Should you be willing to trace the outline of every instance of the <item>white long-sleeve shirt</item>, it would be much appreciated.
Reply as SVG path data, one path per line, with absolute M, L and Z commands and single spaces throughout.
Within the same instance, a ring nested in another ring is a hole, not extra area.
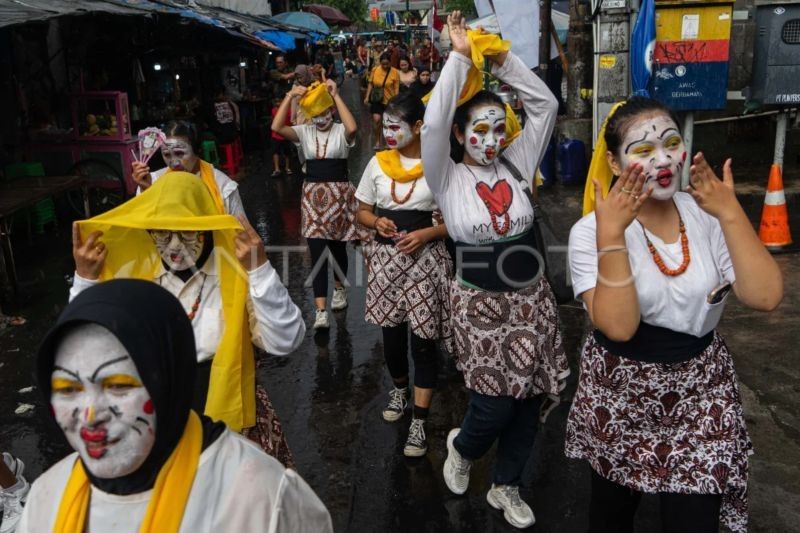
M 218 187 L 223 200 L 226 213 L 235 216 L 241 215 L 246 216 L 238 188 L 238 184 L 223 172 L 214 167 L 214 179 Z M 166 167 L 151 173 L 152 184 L 156 181 L 170 170 Z M 137 188 L 137 195 L 142 192 L 139 186 Z
M 199 463 L 179 531 L 185 533 L 240 532 L 289 533 L 327 533 L 332 531 L 330 515 L 322 502 L 305 481 L 295 471 L 286 469 L 277 461 L 245 438 L 226 429 L 220 437 L 201 453 Z M 22 533 L 39 533 L 53 530 L 61 498 L 78 454 L 73 452 L 42 474 L 32 485 L 17 532 Z M 94 532 L 134 533 L 139 531 L 153 490 L 129 495 L 113 495 L 92 487 L 85 531 Z
M 293 302 L 274 268 L 268 262 L 249 273 L 249 294 L 247 305 L 252 340 L 255 345 L 273 355 L 287 355 L 296 349 L 302 341 L 305 333 L 305 324 L 300 310 Z M 221 294 L 214 256 L 212 253 L 205 265 L 185 283 L 169 271 L 164 270 L 153 280 L 178 298 L 188 313 L 196 300 L 202 285 L 203 291 L 198 310 L 192 324 L 194 330 L 198 362 L 210 360 L 215 354 L 225 327 Z M 87 288 L 100 282 L 81 278 L 76 272 L 69 297 L 70 301 Z
M 450 157 L 450 135 L 457 106 L 457 97 L 461 92 L 472 64 L 471 59 L 452 51 L 427 105 L 422 132 L 422 159 L 428 185 L 433 192 L 453 240 L 474 244 L 482 244 L 524 233 L 533 224 L 533 210 L 522 186 L 505 166 L 496 160 L 489 166 L 468 166 L 463 163 L 455 164 Z M 528 184 L 529 190 L 553 130 L 558 108 L 557 101 L 547 87 L 517 56 L 509 52 L 503 66 L 492 65 L 492 73 L 517 91 L 527 116 L 527 123 L 520 135 L 501 155 L 514 164 Z M 485 198 L 497 205 L 510 190 L 511 203 L 506 215 L 496 216 L 495 221 L 502 229 L 507 222 L 510 226 L 506 234 L 498 234 L 493 225 L 492 217 L 485 203 Z

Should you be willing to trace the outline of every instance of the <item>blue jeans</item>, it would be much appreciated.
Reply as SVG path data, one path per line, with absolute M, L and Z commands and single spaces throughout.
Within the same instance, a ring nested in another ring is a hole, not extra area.
M 522 473 L 533 446 L 538 427 L 538 419 L 542 397 L 519 400 L 509 396 L 489 396 L 470 391 L 470 402 L 459 433 L 454 441 L 455 448 L 462 457 L 471 461 L 481 458 L 491 447 L 495 441 L 499 439 L 495 464 L 494 483 L 498 485 L 520 485 Z

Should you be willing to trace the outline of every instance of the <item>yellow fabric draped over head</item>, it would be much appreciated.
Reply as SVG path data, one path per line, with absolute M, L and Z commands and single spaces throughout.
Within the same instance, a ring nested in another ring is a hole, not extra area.
M 399 152 L 394 149 L 376 152 L 376 157 L 382 171 L 393 180 L 402 183 L 411 182 L 423 176 L 424 172 L 421 161 L 410 169 L 405 169 L 402 165 Z
M 334 105 L 334 101 L 330 94 L 326 85 L 320 82 L 316 82 L 307 88 L 306 93 L 299 99 L 299 104 L 305 116 L 312 118 L 321 114 Z
M 176 447 L 158 473 L 148 504 L 144 518 L 139 531 L 143 533 L 178 533 L 196 473 L 202 448 L 203 433 L 200 419 L 194 411 L 190 411 L 184 432 Z M 54 533 L 81 533 L 85 531 L 91 493 L 89 480 L 81 460 L 77 459 L 62 495 L 54 528 Z
M 112 210 L 91 219 L 78 222 L 83 241 L 94 231 L 103 231 L 102 240 L 109 251 L 99 279 L 130 278 L 153 280 L 163 268 L 160 257 L 152 239 L 146 230 L 153 229 L 180 231 L 214 231 L 214 255 L 220 287 L 225 328 L 213 360 L 205 414 L 213 419 L 224 421 L 234 432 L 255 425 L 255 364 L 246 304 L 249 291 L 248 275 L 236 258 L 234 240 L 242 226 L 233 216 L 221 214 L 207 186 L 193 174 L 182 172 L 168 172 L 143 193 Z
M 618 108 L 625 104 L 625 100 L 615 104 L 611 109 L 606 117 L 598 134 L 597 140 L 592 157 L 585 186 L 583 204 L 583 217 L 594 210 L 596 200 L 593 179 L 600 183 L 604 197 L 608 194 L 613 178 L 613 173 L 611 168 L 608 163 L 607 154 L 608 149 L 605 140 L 605 133 L 608 122 Z

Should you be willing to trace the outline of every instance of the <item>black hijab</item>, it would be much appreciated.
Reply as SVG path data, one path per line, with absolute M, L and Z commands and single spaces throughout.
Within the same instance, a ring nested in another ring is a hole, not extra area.
M 65 334 L 78 326 L 88 323 L 98 324 L 111 332 L 128 351 L 154 404 L 157 417 L 155 441 L 150 454 L 140 468 L 126 476 L 110 479 L 96 478 L 86 468 L 86 472 L 93 485 L 106 492 L 122 495 L 142 492 L 152 488 L 159 472 L 182 436 L 189 415 L 196 370 L 196 351 L 193 329 L 185 311 L 179 301 L 168 291 L 149 281 L 126 279 L 117 279 L 98 284 L 82 292 L 67 306 L 45 338 L 38 353 L 37 375 L 40 389 L 49 406 L 51 393 L 51 379 L 56 351 Z M 210 433 L 207 429 L 210 420 L 204 423 L 205 441 Z

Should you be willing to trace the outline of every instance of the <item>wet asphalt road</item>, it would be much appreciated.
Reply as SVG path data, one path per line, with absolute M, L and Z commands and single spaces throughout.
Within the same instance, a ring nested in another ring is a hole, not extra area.
M 333 315 L 331 331 L 315 335 L 311 329 L 314 309 L 310 289 L 304 286 L 311 266 L 306 253 L 286 252 L 289 291 L 305 315 L 309 329 L 301 348 L 286 358 L 263 358 L 258 372 L 282 421 L 300 472 L 330 509 L 336 532 L 425 532 L 429 531 L 484 532 L 515 531 L 484 500 L 490 483 L 493 450 L 473 467 L 469 492 L 461 497 L 450 494 L 442 479 L 446 434 L 460 423 L 468 400 L 462 378 L 446 355 L 441 355 L 440 377 L 427 428 L 429 455 L 420 459 L 408 459 L 401 455 L 411 414 L 395 424 L 386 423 L 380 417 L 391 383 L 383 363 L 380 329 L 364 322 L 365 275 L 359 249 L 349 246 L 349 308 Z M 796 288 L 800 279 L 792 254 L 778 258 L 787 278 L 787 301 L 772 315 L 755 314 L 732 304 L 722 327 L 736 356 L 750 431 L 756 447 L 751 486 L 751 531 L 793 531 L 800 527 L 800 431 L 799 368 Z M 50 422 L 35 390 L 27 391 L 33 382 L 33 361 L 36 344 L 66 302 L 68 287 L 64 277 L 72 271 L 67 225 L 58 234 L 35 237 L 31 245 L 19 246 L 23 286 L 14 308 L 30 320 L 27 326 L 0 331 L 0 451 L 9 451 L 25 460 L 30 480 L 69 451 L 62 436 Z M 560 308 L 564 337 L 573 370 L 563 400 L 541 429 L 525 471 L 523 495 L 535 511 L 537 522 L 530 532 L 585 532 L 589 493 L 589 467 L 563 457 L 564 424 L 575 385 L 578 350 L 586 328 L 584 312 L 574 304 Z M 250 154 L 240 187 L 248 216 L 269 247 L 271 259 L 281 271 L 284 257 L 278 248 L 302 245 L 299 213 L 301 182 L 299 176 L 270 179 L 271 165 L 267 152 Z M 362 132 L 350 159 L 351 178 L 355 183 L 372 154 L 367 113 L 363 111 L 353 81 L 342 91 L 357 116 Z M 579 190 L 546 192 L 542 201 L 562 240 L 578 213 Z M 637 531 L 657 531 L 658 500 L 644 497 L 637 516 Z M 27 403 L 34 408 L 18 415 L 14 411 Z

